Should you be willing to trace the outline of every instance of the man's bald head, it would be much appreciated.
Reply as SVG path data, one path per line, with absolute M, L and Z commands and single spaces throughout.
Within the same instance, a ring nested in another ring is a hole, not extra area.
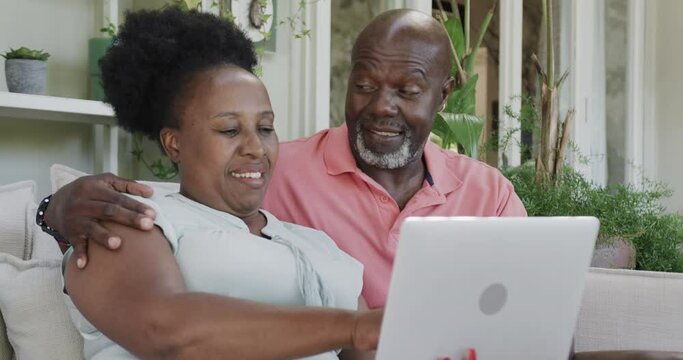
M 443 26 L 434 18 L 420 11 L 407 9 L 398 9 L 384 12 L 372 20 L 361 32 L 358 36 L 353 48 L 352 61 L 356 58 L 359 49 L 380 45 L 387 46 L 409 42 L 432 44 L 432 64 L 449 75 L 452 64 L 450 45 L 450 40 Z

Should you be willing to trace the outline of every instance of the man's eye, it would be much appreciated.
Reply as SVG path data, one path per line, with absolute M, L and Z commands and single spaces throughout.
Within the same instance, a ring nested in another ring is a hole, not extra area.
M 235 136 L 238 134 L 238 130 L 236 129 L 227 129 L 225 130 L 221 130 L 220 133 L 231 137 L 234 136 Z
M 274 128 L 270 127 L 262 127 L 258 129 L 264 133 L 269 134 L 273 133 L 275 130 Z
M 412 97 L 417 96 L 421 94 L 421 91 L 420 91 L 416 89 L 402 89 L 401 88 L 400 93 L 405 96 Z

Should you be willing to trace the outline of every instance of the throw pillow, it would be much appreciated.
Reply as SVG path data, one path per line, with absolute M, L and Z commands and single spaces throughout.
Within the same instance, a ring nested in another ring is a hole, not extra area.
M 21 260 L 7 254 L 0 254 L 0 310 L 5 321 L 8 338 L 18 359 L 82 359 L 82 339 L 73 324 L 62 296 L 63 281 L 61 275 L 61 261 L 57 259 L 43 259 Z
M 13 350 L 11 346 L 7 337 L 7 333 L 6 326 L 2 317 L 2 313 L 0 310 L 0 359 L 13 359 Z
M 82 176 L 87 176 L 88 174 L 61 164 L 53 164 L 50 169 L 52 191 L 55 192 L 62 187 Z M 152 187 L 156 195 L 164 195 L 179 192 L 179 184 L 170 182 L 139 181 L 137 181 Z
M 21 259 L 26 259 L 30 258 L 32 246 L 31 242 L 32 236 L 32 226 L 30 226 L 34 221 L 35 213 L 31 216 L 27 216 L 27 208 L 31 205 L 35 204 L 35 192 L 36 186 L 34 181 L 23 181 L 7 185 L 0 186 L 0 253 L 6 253 Z

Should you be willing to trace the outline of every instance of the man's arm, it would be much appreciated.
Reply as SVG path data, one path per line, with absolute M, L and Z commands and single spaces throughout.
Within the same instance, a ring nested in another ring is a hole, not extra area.
M 101 225 L 99 221 L 110 221 L 142 230 L 149 230 L 153 228 L 154 211 L 149 207 L 123 194 L 127 193 L 147 197 L 152 196 L 152 189 L 147 186 L 109 174 L 102 174 L 82 177 L 63 187 L 53 195 L 44 217 L 46 224 L 55 230 L 74 247 L 74 256 L 77 260 L 78 268 L 83 268 L 87 263 L 87 246 L 91 241 L 110 249 L 117 249 L 121 243 L 121 237 Z
M 376 311 L 357 312 L 325 308 L 307 308 L 279 307 L 203 293 L 187 292 L 175 258 L 168 243 L 159 229 L 142 231 L 111 223 L 103 223 L 106 229 L 127 239 L 138 240 L 125 242 L 115 253 L 95 244 L 90 247 L 91 264 L 84 270 L 77 270 L 74 258 L 69 261 L 66 272 L 66 287 L 76 306 L 93 325 L 114 341 L 141 358 L 206 358 L 273 359 L 297 358 L 342 347 L 367 349 L 376 347 L 382 312 Z

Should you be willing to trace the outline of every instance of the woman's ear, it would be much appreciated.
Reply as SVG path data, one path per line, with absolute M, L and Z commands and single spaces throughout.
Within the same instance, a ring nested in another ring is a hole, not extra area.
M 179 164 L 180 160 L 180 147 L 179 143 L 176 129 L 168 128 L 163 128 L 160 132 L 160 141 L 163 148 L 168 158 L 175 164 Z

